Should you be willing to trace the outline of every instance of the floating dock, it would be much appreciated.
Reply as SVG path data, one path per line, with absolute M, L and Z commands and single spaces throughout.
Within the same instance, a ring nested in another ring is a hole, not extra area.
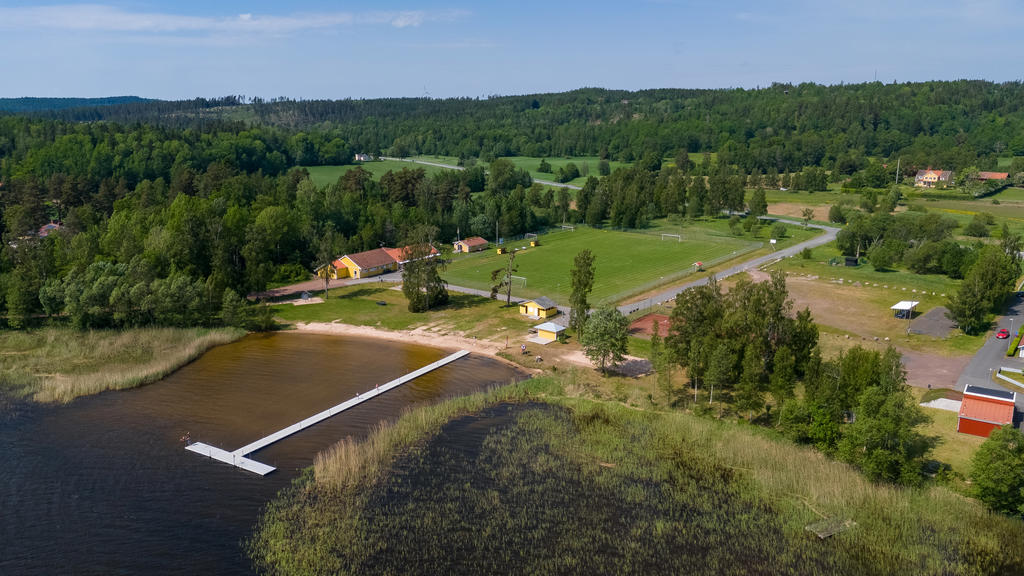
M 467 350 L 461 350 L 415 371 L 365 392 L 358 394 L 353 398 L 330 408 L 231 452 L 199 442 L 189 444 L 185 449 L 263 476 L 275 470 L 275 468 L 248 458 L 246 456 L 348 409 L 374 398 L 390 390 L 461 358 L 469 354 Z

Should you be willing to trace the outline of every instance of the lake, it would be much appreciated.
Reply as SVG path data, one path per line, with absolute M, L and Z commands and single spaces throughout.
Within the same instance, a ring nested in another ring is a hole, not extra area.
M 304 334 L 256 334 L 213 350 L 162 381 L 134 390 L 105 393 L 60 406 L 17 405 L 0 419 L 0 574 L 252 574 L 240 543 L 249 536 L 263 506 L 312 462 L 316 453 L 347 436 L 362 438 L 379 422 L 396 418 L 403 410 L 523 379 L 524 374 L 494 359 L 472 354 L 257 452 L 249 456 L 278 470 L 263 478 L 184 450 L 183 435 L 230 451 L 370 389 L 446 356 L 450 351 L 390 342 Z

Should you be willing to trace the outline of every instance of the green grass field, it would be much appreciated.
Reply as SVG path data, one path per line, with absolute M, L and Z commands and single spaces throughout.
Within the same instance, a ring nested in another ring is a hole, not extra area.
M 358 165 L 328 166 L 317 166 L 307 167 L 313 182 L 319 187 L 335 183 L 342 175 L 358 166 L 362 167 L 373 174 L 374 179 L 378 179 L 388 171 L 399 171 L 404 168 L 414 169 L 421 168 L 425 170 L 428 175 L 445 170 L 443 168 L 400 161 L 385 160 L 368 162 Z
M 760 244 L 730 236 L 712 227 L 690 226 L 684 228 L 682 243 L 673 238 L 662 240 L 659 235 L 594 229 L 578 226 L 575 231 L 557 232 L 541 236 L 541 246 L 524 250 L 516 254 L 517 275 L 527 278 L 525 288 L 517 282 L 513 288 L 513 296 L 531 297 L 546 296 L 561 304 L 567 304 L 570 291 L 569 274 L 574 258 L 581 250 L 589 248 L 595 255 L 595 287 L 590 299 L 593 304 L 615 302 L 633 293 L 679 277 L 698 261 L 707 262 L 730 255 L 734 251 L 741 255 Z M 491 271 L 506 265 L 508 256 L 499 256 L 493 249 L 483 252 L 455 257 L 445 273 L 445 279 L 451 284 L 489 290 Z M 513 247 L 529 246 L 529 241 L 522 240 L 509 243 Z

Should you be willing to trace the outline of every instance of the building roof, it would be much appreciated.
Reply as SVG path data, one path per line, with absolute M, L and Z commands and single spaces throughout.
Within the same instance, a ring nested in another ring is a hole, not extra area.
M 964 395 L 990 399 L 1005 402 L 1015 402 L 1015 392 L 972 385 L 965 386 Z
M 546 297 L 540 297 L 533 300 L 520 303 L 523 305 L 527 304 L 530 302 L 537 304 L 539 308 L 545 309 L 556 308 L 557 304 L 551 300 Z
M 343 262 L 341 258 L 338 258 L 331 262 L 331 265 L 336 269 L 348 268 L 347 267 L 347 265 Z
M 922 178 L 926 176 L 930 173 L 941 179 L 945 179 L 950 177 L 953 173 L 949 171 L 933 169 L 928 169 L 924 170 L 919 170 L 916 175 L 917 178 Z
M 478 236 L 474 236 L 460 240 L 459 242 L 463 243 L 468 246 L 472 247 L 479 246 L 484 246 L 488 244 L 487 240 L 483 238 Z
M 988 400 L 989 399 L 970 396 L 965 396 L 961 404 L 959 417 L 974 420 L 1001 425 L 1011 423 L 1013 419 L 1014 405 L 1005 403 Z
M 545 322 L 545 323 L 535 326 L 536 329 L 556 333 L 556 334 L 565 330 L 565 327 L 555 323 L 551 322 Z
M 917 301 L 901 301 L 891 307 L 891 310 L 899 310 L 901 311 L 906 310 L 910 310 L 917 306 L 920 303 Z
M 978 171 L 976 178 L 979 180 L 1004 180 L 1009 178 L 1009 172 L 1000 172 Z
M 348 254 L 347 257 L 361 269 L 367 269 L 380 267 L 395 263 L 396 261 L 388 251 L 382 248 L 379 248 L 354 254 Z
M 49 235 L 53 231 L 58 230 L 62 227 L 59 223 L 51 222 L 44 225 L 38 230 L 38 237 L 45 237 Z
M 410 249 L 409 245 L 401 248 L 383 248 L 392 258 L 395 263 L 404 263 L 410 260 L 407 256 Z M 427 257 L 432 257 L 439 254 L 438 250 L 432 246 L 430 248 L 430 253 Z

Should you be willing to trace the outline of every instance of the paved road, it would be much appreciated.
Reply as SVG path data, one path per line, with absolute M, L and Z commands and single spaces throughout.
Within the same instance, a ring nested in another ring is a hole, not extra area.
M 715 274 L 716 279 L 720 279 L 755 268 L 759 267 L 767 263 L 798 254 L 805 248 L 812 248 L 825 244 L 834 240 L 840 228 L 809 223 L 809 227 L 824 230 L 825 233 L 814 238 L 760 257 L 752 259 L 730 267 Z M 699 286 L 706 285 L 709 281 L 708 276 L 694 281 L 671 288 L 641 301 L 623 305 L 617 308 L 624 314 L 628 314 L 649 308 L 660 303 L 674 299 L 677 294 L 688 289 Z M 802 222 L 784 219 L 768 218 L 774 220 L 791 224 L 802 225 Z
M 407 162 L 431 166 L 457 170 L 464 170 L 464 167 L 428 161 L 405 158 L 387 157 L 381 156 L 381 160 L 386 160 Z M 581 187 L 573 185 L 538 179 L 533 179 L 533 182 L 548 186 L 561 187 L 580 191 Z
M 961 374 L 957 382 L 958 389 L 962 391 L 966 385 L 975 385 L 1018 393 L 1017 408 L 1024 411 L 1024 390 L 1001 380 L 997 382 L 992 381 L 992 372 L 1003 366 L 1015 368 L 1024 368 L 1024 363 L 1017 357 L 1009 358 L 1005 355 L 1010 340 L 997 340 L 993 334 L 1001 328 L 1007 328 L 1010 332 L 1021 327 L 1024 320 L 1024 299 L 1017 298 L 1007 311 L 1006 315 L 996 318 L 997 326 L 989 335 L 984 345 L 975 355 Z

